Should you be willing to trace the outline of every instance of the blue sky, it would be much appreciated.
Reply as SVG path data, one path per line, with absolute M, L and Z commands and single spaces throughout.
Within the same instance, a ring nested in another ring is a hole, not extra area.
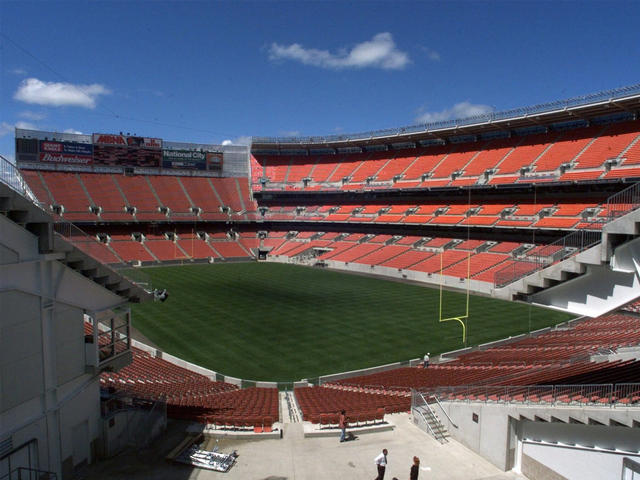
M 541 103 L 640 82 L 640 2 L 406 2 L 303 2 L 155 2 L 0 2 L 0 154 L 13 159 L 13 126 L 88 133 L 124 131 L 167 140 L 216 143 L 228 140 L 238 142 L 247 136 L 317 135 L 380 129 Z

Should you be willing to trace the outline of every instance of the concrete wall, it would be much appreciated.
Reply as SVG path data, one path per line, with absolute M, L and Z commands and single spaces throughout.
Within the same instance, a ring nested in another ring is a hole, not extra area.
M 565 478 L 569 480 L 617 480 L 621 478 L 622 466 L 624 458 L 630 458 L 636 461 L 640 461 L 640 456 L 627 454 L 620 452 L 603 452 L 573 448 L 568 446 L 540 444 L 525 442 L 523 449 L 523 464 L 522 473 L 532 480 L 543 480 L 557 478 Z
M 508 455 L 508 447 L 509 443 L 508 434 L 509 418 L 507 410 L 502 406 L 497 408 L 480 403 L 474 404 L 469 404 L 453 402 L 443 402 L 443 408 L 451 419 L 451 423 L 438 407 L 432 407 L 453 438 L 485 458 L 502 470 L 506 470 L 510 462 Z M 473 418 L 477 414 L 477 423 Z
M 582 407 L 566 407 L 468 402 L 442 402 L 442 408 L 432 405 L 432 407 L 453 438 L 484 457 L 499 468 L 506 470 L 517 464 L 514 436 L 525 442 L 560 443 L 588 448 L 595 453 L 594 446 L 603 449 L 623 451 L 635 456 L 640 450 L 640 430 L 633 428 L 640 420 L 640 409 L 636 408 Z M 536 456 L 532 453 L 529 457 L 540 462 L 548 457 Z M 556 472 L 555 466 L 542 463 Z M 566 472 L 558 472 L 566 477 Z M 602 425 L 589 425 L 596 422 Z M 618 424 L 627 426 L 609 426 Z M 445 411 L 451 420 L 446 418 Z M 477 422 L 473 419 L 476 414 Z
M 95 457 L 96 443 L 102 434 L 101 427 L 99 381 L 97 377 L 89 383 L 79 382 L 76 392 L 72 392 L 60 407 L 60 454 L 62 462 L 67 471 L 62 471 L 65 478 L 70 475 L 69 467 L 75 466 L 85 461 L 90 464 Z M 86 433 L 81 425 L 86 423 Z M 85 454 L 89 456 L 84 458 Z
M 39 253 L 38 238 L 0 214 L 0 343 L 0 442 L 10 442 L 15 449 L 28 442 L 36 440 L 39 464 L 31 467 L 55 472 L 60 480 L 72 477 L 74 466 L 83 461 L 91 461 L 96 443 L 101 434 L 100 423 L 99 382 L 97 377 L 85 373 L 86 358 L 83 321 L 85 313 L 122 305 L 125 300 L 88 279 L 60 262 L 64 257 L 63 253 Z
M 43 394 L 44 388 L 42 381 L 43 367 L 42 337 L 39 302 L 39 297 L 21 292 L 13 291 L 0 292 L 0 307 L 2 311 L 0 318 L 0 413 L 27 402 L 31 399 Z
M 113 413 L 102 421 L 102 429 L 103 433 L 102 437 L 103 443 L 98 454 L 106 458 L 116 455 L 129 446 L 145 446 L 154 439 L 161 433 L 166 430 L 166 415 L 155 415 L 151 417 L 149 411 L 132 408 Z M 144 435 L 144 440 L 141 445 L 140 437 Z
M 56 374 L 58 384 L 63 384 L 83 375 L 85 370 L 85 350 L 84 327 L 84 313 L 81 309 L 61 304 L 56 304 L 54 319 L 54 337 L 56 357 Z

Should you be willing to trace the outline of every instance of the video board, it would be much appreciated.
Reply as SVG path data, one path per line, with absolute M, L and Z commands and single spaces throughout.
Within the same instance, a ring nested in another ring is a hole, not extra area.
M 159 167 L 162 159 L 162 140 L 157 138 L 151 138 L 134 136 L 107 134 L 93 134 L 93 156 L 94 164 L 116 166 L 124 166 Z

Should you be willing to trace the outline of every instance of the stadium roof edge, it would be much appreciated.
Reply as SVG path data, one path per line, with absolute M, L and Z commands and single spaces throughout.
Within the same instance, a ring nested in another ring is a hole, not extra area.
M 493 112 L 478 116 L 433 123 L 351 134 L 307 137 L 252 137 L 252 151 L 280 151 L 300 149 L 307 149 L 360 147 L 380 144 L 407 143 L 438 139 L 442 140 L 459 135 L 478 135 L 495 132 L 508 132 L 521 128 L 546 126 L 556 123 L 580 120 L 587 120 L 617 113 L 631 113 L 635 115 L 640 109 L 640 84 L 634 85 L 539 105 L 519 108 L 501 112 Z

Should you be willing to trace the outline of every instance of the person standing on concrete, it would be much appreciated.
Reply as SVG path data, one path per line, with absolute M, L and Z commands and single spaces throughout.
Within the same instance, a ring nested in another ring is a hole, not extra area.
M 387 449 L 383 449 L 381 454 L 378 455 L 374 460 L 377 467 L 378 474 L 375 480 L 383 480 L 384 478 L 386 468 L 387 464 L 387 456 L 388 452 Z
M 413 462 L 414 462 L 410 470 L 410 479 L 408 480 L 418 480 L 419 471 L 420 459 L 416 456 L 413 457 Z
M 340 442 L 344 442 L 346 438 L 346 426 L 347 428 L 346 411 L 342 410 L 339 417 L 339 427 L 341 430 Z
M 424 355 L 423 362 L 423 366 L 424 368 L 428 367 L 430 360 L 430 353 L 428 353 Z

